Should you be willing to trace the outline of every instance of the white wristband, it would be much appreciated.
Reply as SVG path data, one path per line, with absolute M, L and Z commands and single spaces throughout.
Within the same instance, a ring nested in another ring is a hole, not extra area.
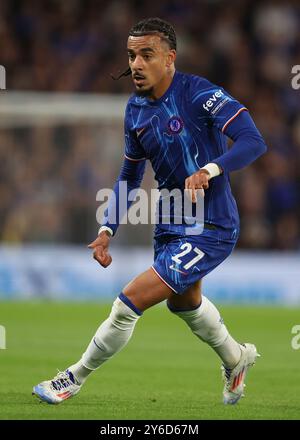
M 112 229 L 106 226 L 101 226 L 98 232 L 98 236 L 101 232 L 106 231 L 108 231 L 111 235 L 112 236 L 113 236 L 113 232 Z
M 218 165 L 214 163 L 208 163 L 208 164 L 201 168 L 202 169 L 204 169 L 209 172 L 209 178 L 212 178 L 220 175 L 221 173 L 220 169 Z

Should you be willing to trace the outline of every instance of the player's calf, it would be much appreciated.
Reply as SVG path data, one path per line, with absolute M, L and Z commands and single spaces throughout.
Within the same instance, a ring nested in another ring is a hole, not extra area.
M 82 364 L 87 368 L 91 370 L 97 369 L 100 365 L 122 349 L 128 342 L 131 337 L 137 321 L 142 314 L 122 292 L 114 302 L 110 315 L 99 327 L 82 357 Z M 76 377 L 76 371 L 73 371 L 73 372 Z
M 254 364 L 258 354 L 256 348 L 253 344 L 240 344 L 233 339 L 229 333 L 217 309 L 206 297 L 202 296 L 202 304 L 197 308 L 192 310 L 186 311 L 175 310 L 168 304 L 169 309 L 183 319 L 189 326 L 194 334 L 213 348 L 223 361 L 222 370 L 222 374 L 224 383 L 223 396 L 223 402 L 226 404 L 236 404 L 244 394 L 244 383 L 247 371 Z
M 169 309 L 178 316 L 185 321 L 195 335 L 200 339 L 212 347 L 220 357 L 227 368 L 233 368 L 239 361 L 241 354 L 240 344 L 231 337 L 216 307 L 206 297 L 202 295 L 202 301 L 199 307 L 191 310 L 182 311 L 176 310 L 168 303 Z

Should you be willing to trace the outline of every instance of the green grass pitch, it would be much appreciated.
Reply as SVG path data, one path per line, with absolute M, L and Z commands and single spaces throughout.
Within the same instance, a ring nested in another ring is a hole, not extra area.
M 62 370 L 78 359 L 101 321 L 105 319 L 110 309 L 110 305 L 85 303 L 21 302 L 1 302 L 0 307 L 0 324 L 5 326 L 7 335 L 7 350 L 0 350 L 0 419 L 94 419 L 98 420 L 155 419 L 179 420 L 226 419 L 300 419 L 300 350 L 292 350 L 291 343 L 293 326 L 300 323 L 300 309 L 256 307 L 238 307 L 220 306 L 221 313 L 231 333 L 237 340 L 256 343 L 261 356 L 254 368 L 250 369 L 246 382 L 246 397 L 233 407 L 223 405 L 221 400 L 222 386 L 219 359 L 209 347 L 197 339 L 180 319 L 168 312 L 167 307 L 157 306 L 147 311 L 137 324 L 134 334 L 128 346 L 91 376 L 78 395 L 58 406 L 39 403 L 31 394 L 32 386 L 55 375 L 57 368 Z

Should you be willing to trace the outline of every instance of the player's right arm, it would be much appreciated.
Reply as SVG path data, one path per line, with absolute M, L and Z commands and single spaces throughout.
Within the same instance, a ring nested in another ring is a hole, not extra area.
M 94 241 L 88 245 L 89 248 L 94 250 L 93 254 L 93 258 L 97 261 L 98 261 L 100 265 L 104 267 L 104 268 L 110 265 L 112 261 L 112 257 L 109 253 L 109 246 L 111 235 L 108 231 L 102 231 Z
M 108 250 L 111 237 L 116 233 L 119 223 L 130 207 L 132 203 L 132 197 L 129 201 L 128 194 L 133 190 L 137 190 L 140 186 L 144 173 L 146 162 L 147 160 L 133 161 L 126 157 L 125 158 L 119 176 L 114 186 L 114 190 L 115 197 L 112 197 L 109 201 L 108 207 L 105 212 L 101 227 L 100 228 L 98 237 L 93 242 L 88 245 L 89 248 L 94 250 L 93 256 L 103 267 L 107 267 L 111 263 L 112 259 Z M 120 186 L 122 182 L 126 182 L 127 196 L 127 201 L 125 204 L 121 197 L 125 194 L 120 191 Z M 115 222 L 110 221 L 110 212 L 115 212 Z
M 146 160 L 144 152 L 137 139 L 135 130 L 130 127 L 128 121 L 128 106 L 127 106 L 125 118 L 125 158 L 120 173 L 113 190 L 115 197 L 111 197 L 99 230 L 98 236 L 93 242 L 88 245 L 89 248 L 94 250 L 93 256 L 104 268 L 111 264 L 112 259 L 108 250 L 111 238 L 117 231 L 120 221 L 129 209 L 132 203 L 128 196 L 131 191 L 137 191 L 141 184 L 145 170 Z M 126 201 L 123 200 L 124 192 L 120 191 L 120 187 L 126 181 Z

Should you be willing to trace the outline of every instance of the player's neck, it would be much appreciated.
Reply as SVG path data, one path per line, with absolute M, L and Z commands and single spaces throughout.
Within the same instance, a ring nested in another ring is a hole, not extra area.
M 153 92 L 149 98 L 152 100 L 156 100 L 162 97 L 166 92 L 170 86 L 173 80 L 173 78 L 175 74 L 175 68 L 174 66 L 170 68 L 170 69 L 166 75 L 159 84 L 158 83 L 156 87 L 154 87 Z

